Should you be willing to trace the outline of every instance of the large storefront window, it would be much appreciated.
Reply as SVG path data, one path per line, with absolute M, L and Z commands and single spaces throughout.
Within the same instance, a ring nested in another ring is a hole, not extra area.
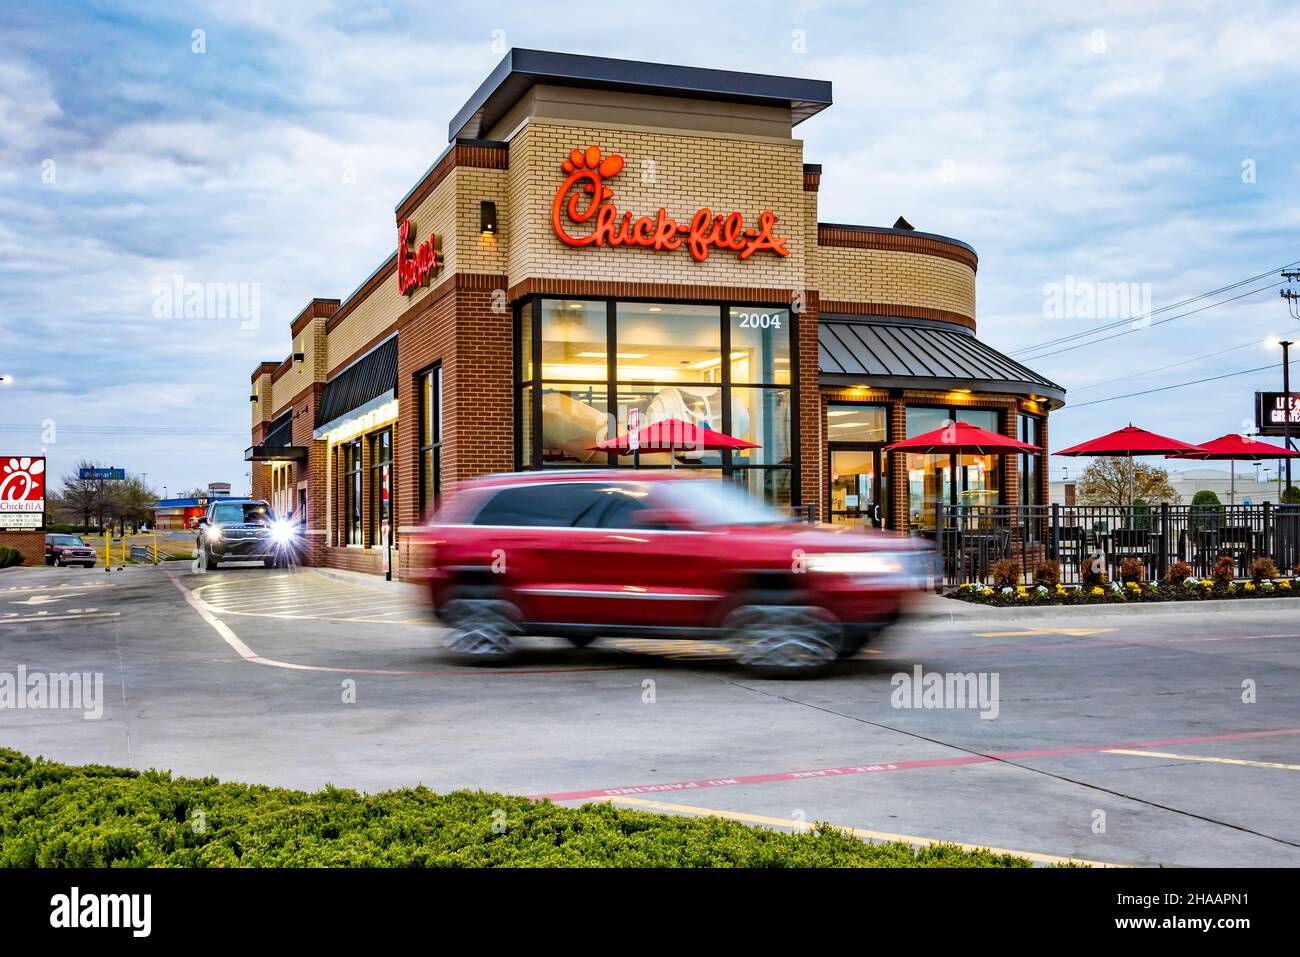
M 936 529 L 938 504 L 995 505 L 999 503 L 1002 480 L 1001 455 L 989 455 L 907 454 L 909 523 L 912 528 L 930 532 Z M 908 438 L 942 428 L 951 421 L 965 422 L 991 432 L 1000 433 L 1000 413 L 996 410 L 932 407 L 909 407 L 906 411 L 906 430 Z
M 851 403 L 828 403 L 826 415 L 829 462 L 829 490 L 828 511 L 829 521 L 834 524 L 882 527 L 889 523 L 888 482 L 889 454 L 883 449 L 888 440 L 888 406 Z
M 387 536 L 391 542 L 392 526 L 392 473 L 391 469 L 392 455 L 392 433 L 391 428 L 369 435 L 370 451 L 370 517 L 369 544 L 377 546 L 383 544 Z
M 419 374 L 418 392 L 420 405 L 419 414 L 419 507 L 422 520 L 427 519 L 429 511 L 436 506 L 441 490 L 441 452 L 443 429 L 442 368 L 437 366 Z
M 521 306 L 518 337 L 519 467 L 528 468 L 609 466 L 713 469 L 779 505 L 794 503 L 796 479 L 792 463 L 798 389 L 791 384 L 792 336 L 790 309 L 775 307 L 542 299 Z M 648 450 L 625 456 L 591 450 L 598 442 L 668 419 L 678 419 L 757 444 L 757 448 L 742 451 L 686 450 L 671 453 Z
M 1019 502 L 1023 505 L 1042 505 L 1040 487 L 1042 460 L 1041 453 L 1024 453 L 1019 456 Z M 1018 438 L 1022 441 L 1041 448 L 1041 420 L 1037 417 L 1023 414 L 1018 416 Z
M 340 544 L 351 545 L 362 545 L 362 504 L 364 500 L 362 494 L 362 443 L 359 438 L 342 444 L 339 448 L 340 464 L 340 471 L 343 477 L 343 490 L 340 528 L 342 534 Z

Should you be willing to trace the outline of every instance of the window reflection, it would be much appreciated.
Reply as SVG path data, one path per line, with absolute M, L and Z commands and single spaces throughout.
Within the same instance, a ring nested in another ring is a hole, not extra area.
M 606 453 L 587 448 L 608 438 L 607 389 L 604 383 L 547 383 L 541 390 L 542 416 L 542 460 L 544 464 L 587 464 L 604 465 L 608 459 Z
M 755 307 L 731 307 L 729 311 L 731 364 L 731 378 L 734 383 L 759 384 L 786 384 L 790 383 L 791 367 L 789 321 L 789 309 Z
M 884 443 L 887 438 L 887 421 L 888 411 L 885 406 L 876 406 L 830 403 L 827 412 L 827 432 L 828 442 L 851 442 Z
M 616 377 L 619 381 L 684 382 L 716 383 L 722 381 L 720 313 L 718 307 L 669 304 L 618 303 L 616 307 L 617 323 Z
M 731 434 L 737 438 L 757 444 L 759 448 L 739 450 L 733 453 L 736 464 L 786 464 L 791 462 L 790 444 L 792 405 L 791 392 L 785 389 L 766 389 L 737 387 L 733 391 L 733 401 Z
M 619 435 L 630 432 L 630 419 L 635 418 L 639 428 L 674 418 L 723 433 L 723 388 L 716 386 L 655 386 L 620 385 L 618 389 L 618 423 Z M 676 463 L 671 462 L 669 453 L 642 452 L 636 457 L 630 455 L 618 457 L 619 464 L 630 466 L 637 462 L 642 465 L 721 465 L 722 457 L 719 451 L 690 450 L 676 453 Z
M 587 380 L 606 381 L 608 377 L 606 342 L 606 308 L 603 302 L 567 300 L 547 300 L 542 303 L 542 377 L 546 379 Z

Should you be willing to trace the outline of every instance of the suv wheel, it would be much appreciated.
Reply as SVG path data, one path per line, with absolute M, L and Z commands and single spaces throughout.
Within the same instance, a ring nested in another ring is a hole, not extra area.
M 809 605 L 774 605 L 745 605 L 735 609 L 727 618 L 724 626 L 740 649 L 738 660 L 741 665 L 772 677 L 791 677 L 811 675 L 824 669 L 840 655 L 842 638 L 840 626 L 829 613 L 818 607 Z
M 520 631 L 518 624 L 518 610 L 511 603 L 498 599 L 476 598 L 453 598 L 437 609 L 438 618 L 450 629 L 444 643 L 446 648 L 454 654 L 485 665 L 508 659 L 514 652 L 514 638 Z
M 205 572 L 216 572 L 218 563 L 207 546 L 202 546 L 200 550 L 200 571 Z

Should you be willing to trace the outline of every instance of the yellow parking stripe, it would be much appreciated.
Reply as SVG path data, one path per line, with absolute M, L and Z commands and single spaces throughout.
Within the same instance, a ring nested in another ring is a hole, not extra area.
M 1300 765 L 1206 756 L 1201 756 L 1139 750 L 1113 749 L 1102 753 L 1135 756 L 1139 756 L 1195 762 L 1213 763 L 1254 767 L 1300 771 Z
M 986 845 L 973 844 L 851 827 L 831 825 L 864 840 L 892 842 L 899 841 L 916 846 L 928 846 L 938 843 L 950 843 L 969 851 L 984 850 L 994 854 L 1007 854 L 1026 858 L 1037 863 L 1052 864 L 1072 863 L 1105 868 L 1127 866 L 1106 862 L 990 847 Z M 626 796 L 597 799 L 613 803 L 700 816 L 710 816 L 790 830 L 799 826 L 792 819 L 772 817 L 741 812 L 712 809 L 654 801 Z

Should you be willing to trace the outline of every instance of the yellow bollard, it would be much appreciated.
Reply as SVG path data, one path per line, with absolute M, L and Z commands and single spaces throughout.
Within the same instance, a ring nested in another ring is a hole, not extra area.
M 111 572 L 111 529 L 106 524 L 105 531 L 105 553 L 104 560 L 106 573 Z

